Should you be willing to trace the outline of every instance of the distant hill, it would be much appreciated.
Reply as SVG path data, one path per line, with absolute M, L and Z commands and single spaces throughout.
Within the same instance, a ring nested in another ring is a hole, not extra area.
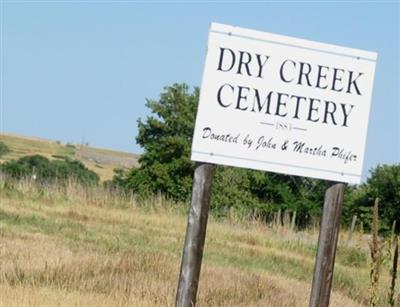
M 10 148 L 11 152 L 0 158 L 0 162 L 7 161 L 13 159 L 17 159 L 23 156 L 37 154 L 42 155 L 50 159 L 62 159 L 66 157 L 79 160 L 83 163 L 90 169 L 96 172 L 100 177 L 102 181 L 112 179 L 115 168 L 129 168 L 134 166 L 138 166 L 138 161 L 139 155 L 135 154 L 106 149 L 91 147 L 79 144 L 65 143 L 50 140 L 42 138 L 17 135 L 6 133 L 0 134 L 0 140 Z

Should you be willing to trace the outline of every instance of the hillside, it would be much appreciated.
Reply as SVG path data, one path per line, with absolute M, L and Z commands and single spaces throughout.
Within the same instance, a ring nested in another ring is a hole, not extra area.
M 0 290 L 3 306 L 172 306 L 174 301 L 183 241 L 186 225 L 186 216 L 183 209 L 161 198 L 151 199 L 139 204 L 134 198 L 117 196 L 100 188 L 83 189 L 79 186 L 36 186 L 30 182 L 21 182 L 4 184 L 0 183 Z M 199 291 L 199 306 L 307 306 L 316 248 L 317 229 L 301 232 L 293 232 L 283 228 L 274 228 L 261 222 L 239 222 L 233 216 L 225 221 L 210 217 Z M 342 233 L 340 237 L 333 285 L 332 306 L 363 306 L 367 304 L 369 277 L 368 253 L 362 246 L 361 236 L 356 234 L 352 245 L 348 248 L 344 243 L 348 235 Z M 385 306 L 383 297 L 387 292 L 389 279 L 386 268 L 381 273 L 381 306 Z
M 99 175 L 102 181 L 112 179 L 115 168 L 129 168 L 134 166 L 138 166 L 138 159 L 139 155 L 111 150 L 91 147 L 78 144 L 63 143 L 40 138 L 22 136 L 10 134 L 0 134 L 0 141 L 4 142 L 12 151 L 1 158 L 0 162 L 16 159 L 26 155 L 40 154 L 50 159 L 59 159 L 65 157 L 79 160 L 85 164 L 85 166 L 94 171 Z

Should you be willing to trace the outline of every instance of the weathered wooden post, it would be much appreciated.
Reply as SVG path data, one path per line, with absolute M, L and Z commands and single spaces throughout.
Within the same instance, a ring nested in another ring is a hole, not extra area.
M 176 306 L 183 307 L 195 305 L 199 278 L 201 267 L 207 224 L 210 199 L 212 178 L 213 174 L 214 165 L 205 163 L 197 163 L 194 174 L 192 193 L 191 206 L 188 215 L 188 221 L 182 259 L 176 299 Z
M 315 266 L 309 307 L 324 307 L 329 306 L 335 259 L 339 230 L 345 184 L 336 182 L 328 182 L 323 209 L 318 242 L 318 247 Z

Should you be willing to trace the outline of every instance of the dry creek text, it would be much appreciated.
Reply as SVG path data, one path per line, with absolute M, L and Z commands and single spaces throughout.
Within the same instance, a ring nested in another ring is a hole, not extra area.
M 349 127 L 351 114 L 354 113 L 355 104 L 330 100 L 314 97 L 308 97 L 291 93 L 285 93 L 265 88 L 260 89 L 233 83 L 225 83 L 220 85 L 216 93 L 216 100 L 219 106 L 225 109 L 234 109 L 238 111 L 243 111 L 260 113 L 287 118 L 344 127 Z M 313 64 L 289 59 L 285 59 L 279 66 L 279 71 L 274 79 L 283 84 L 290 84 L 296 88 L 312 88 L 336 94 L 342 93 L 346 100 L 353 101 L 352 96 L 362 96 L 364 91 L 362 87 L 365 74 L 341 68 Z M 217 69 L 218 73 L 240 75 L 248 78 L 263 79 L 269 70 L 269 63 L 274 59 L 267 55 L 238 50 L 232 48 L 220 47 Z

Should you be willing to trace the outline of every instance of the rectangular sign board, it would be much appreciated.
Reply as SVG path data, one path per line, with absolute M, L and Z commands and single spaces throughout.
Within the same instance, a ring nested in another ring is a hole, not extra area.
M 191 160 L 324 179 L 342 182 L 359 183 L 361 177 L 376 59 L 377 53 L 337 46 L 219 24 L 212 23 L 209 35 L 208 47 L 192 146 Z

